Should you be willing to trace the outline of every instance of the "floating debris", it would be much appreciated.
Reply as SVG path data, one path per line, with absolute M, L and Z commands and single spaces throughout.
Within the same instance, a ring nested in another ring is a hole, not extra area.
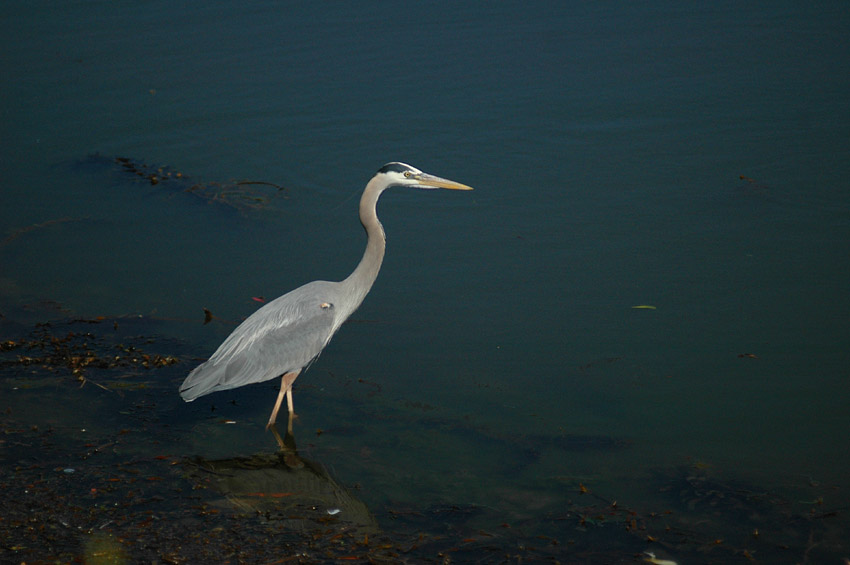
M 71 320 L 39 323 L 26 337 L 0 340 L 0 367 L 27 367 L 30 377 L 39 372 L 69 374 L 84 386 L 88 382 L 106 390 L 131 387 L 144 388 L 144 383 L 127 383 L 124 377 L 116 380 L 111 376 L 106 376 L 111 370 L 122 369 L 120 377 L 128 376 L 127 369 L 148 370 L 180 363 L 180 359 L 174 355 L 148 352 L 143 349 L 150 342 L 149 338 L 138 336 L 126 336 L 118 333 L 119 326 L 127 322 L 127 318 L 113 318 L 100 317 L 86 319 L 80 318 Z M 99 378 L 97 382 L 91 379 L 93 374 L 104 375 L 109 381 L 109 386 L 105 386 Z M 90 326 L 103 324 L 107 331 L 94 333 Z
M 765 197 L 769 195 L 771 191 L 771 187 L 767 184 L 756 179 L 743 175 L 738 175 L 739 182 L 737 189 L 738 194 L 744 195 Z
M 656 553 L 649 551 L 643 553 L 646 557 L 644 559 L 645 562 L 650 563 L 654 565 L 678 565 L 676 561 L 665 559 L 660 559 L 656 558 Z
M 199 182 L 183 172 L 169 166 L 161 166 L 149 164 L 137 159 L 122 156 L 108 157 L 97 154 L 93 154 L 80 164 L 117 164 L 121 171 L 155 186 L 159 185 L 197 196 L 208 202 L 222 204 L 240 211 L 261 209 L 265 207 L 274 199 L 278 197 L 288 198 L 288 189 L 272 182 L 255 180 L 235 180 L 223 182 Z

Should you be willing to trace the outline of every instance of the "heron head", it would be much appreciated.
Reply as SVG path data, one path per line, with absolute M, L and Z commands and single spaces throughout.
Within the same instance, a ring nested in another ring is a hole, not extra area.
M 397 162 L 392 162 L 385 165 L 378 171 L 377 175 L 385 175 L 386 187 L 395 186 L 406 186 L 421 189 L 437 189 L 439 188 L 457 190 L 472 190 L 472 187 L 426 173 L 408 164 Z

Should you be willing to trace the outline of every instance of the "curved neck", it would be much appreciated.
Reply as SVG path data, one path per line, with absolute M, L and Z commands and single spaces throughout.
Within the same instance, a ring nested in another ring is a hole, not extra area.
M 353 272 L 340 283 L 352 299 L 352 311 L 358 307 L 368 293 L 377 277 L 382 263 L 385 251 L 385 234 L 382 226 L 377 217 L 376 208 L 377 202 L 384 188 L 373 178 L 367 185 L 361 197 L 359 208 L 359 216 L 368 238 L 366 249 L 360 262 Z

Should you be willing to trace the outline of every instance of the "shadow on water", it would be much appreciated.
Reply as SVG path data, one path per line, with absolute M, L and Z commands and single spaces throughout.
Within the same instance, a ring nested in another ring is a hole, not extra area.
M 146 317 L 70 319 L 42 323 L 26 331 L 7 317 L 0 323 L 0 378 L 3 388 L 0 488 L 7 494 L 0 526 L 2 561 L 168 562 L 173 563 L 231 560 L 241 562 L 527 562 L 563 560 L 598 564 L 669 559 L 682 563 L 735 562 L 836 562 L 844 551 L 845 510 L 829 507 L 829 488 L 809 483 L 794 500 L 696 464 L 658 471 L 636 488 L 656 493 L 661 506 L 648 508 L 613 499 L 585 484 L 549 486 L 557 503 L 535 511 L 536 500 L 514 500 L 512 510 L 462 502 L 384 504 L 369 509 L 360 496 L 377 488 L 395 472 L 394 462 L 386 459 L 369 468 L 370 484 L 344 486 L 324 467 L 340 454 L 310 442 L 310 451 L 325 459 L 324 463 L 299 455 L 293 435 L 267 434 L 269 448 L 250 455 L 215 458 L 186 454 L 185 437 L 193 431 L 174 387 L 197 360 L 183 342 L 162 335 L 163 323 Z M 510 464 L 492 471 L 493 487 L 507 484 L 543 448 L 571 451 L 632 449 L 628 443 L 605 437 L 501 435 L 451 418 L 418 418 L 408 410 L 387 410 L 382 426 L 428 433 L 484 451 L 495 450 Z M 409 457 L 415 448 L 400 442 L 397 457 Z M 345 430 L 328 429 L 320 434 L 345 439 Z M 381 405 L 380 393 L 371 390 L 369 398 Z

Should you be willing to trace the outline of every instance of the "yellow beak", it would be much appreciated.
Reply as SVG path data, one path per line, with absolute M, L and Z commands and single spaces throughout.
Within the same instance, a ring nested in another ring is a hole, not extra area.
M 416 175 L 416 180 L 425 187 L 438 188 L 454 190 L 474 190 L 470 186 L 424 173 Z

